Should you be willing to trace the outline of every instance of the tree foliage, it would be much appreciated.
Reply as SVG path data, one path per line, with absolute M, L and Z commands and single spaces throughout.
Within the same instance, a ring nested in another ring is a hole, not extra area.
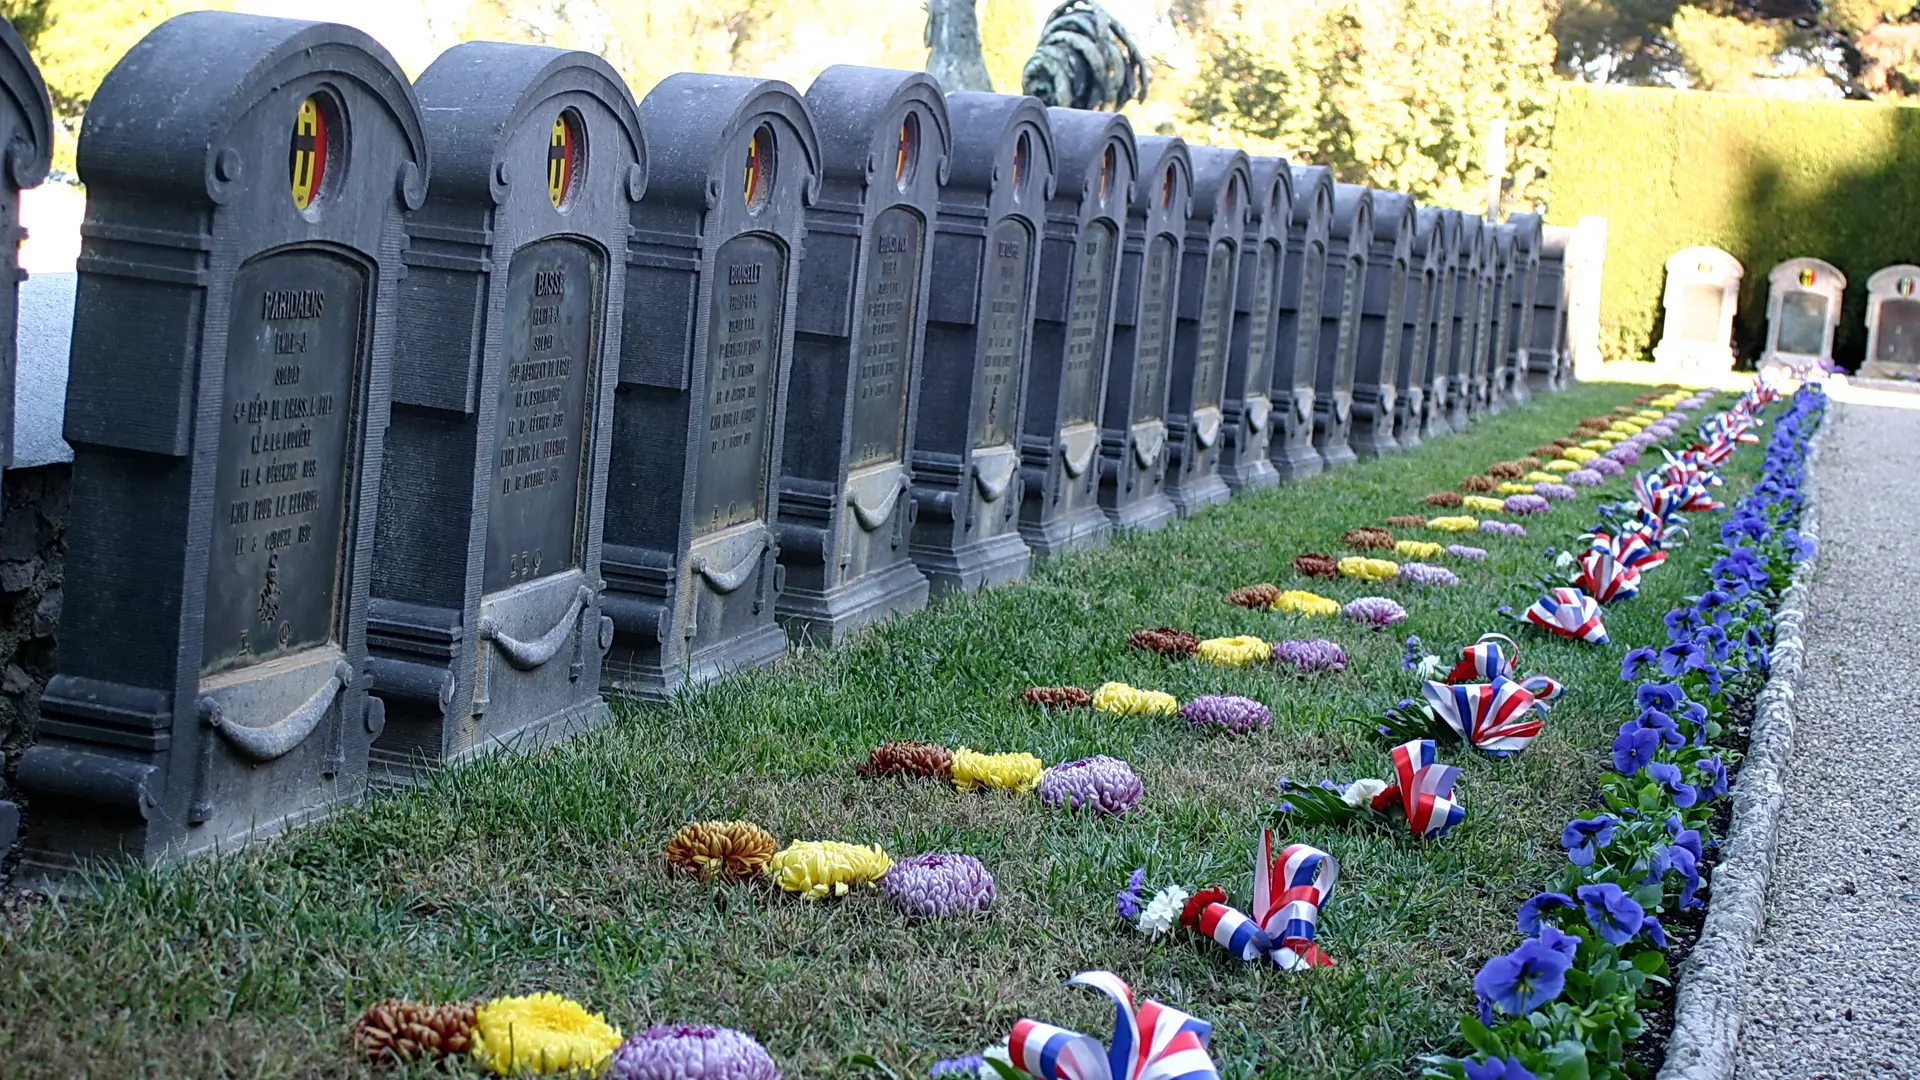
M 1553 47 L 1542 8 L 1526 0 L 1326 0 L 1282 26 L 1243 18 L 1217 22 L 1200 79 L 1186 102 L 1193 122 L 1330 166 L 1341 180 L 1412 193 L 1424 202 L 1466 208 L 1484 206 L 1483 146 L 1496 121 L 1505 121 L 1513 200 L 1538 202 L 1551 115 Z

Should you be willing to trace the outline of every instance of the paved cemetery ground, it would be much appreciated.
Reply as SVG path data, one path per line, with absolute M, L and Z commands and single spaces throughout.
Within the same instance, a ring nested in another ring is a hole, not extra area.
M 1081 968 L 1111 968 L 1147 994 L 1214 1021 L 1215 1058 L 1225 1076 L 1403 1077 L 1418 1054 L 1447 1048 L 1481 962 L 1515 944 L 1514 910 L 1561 868 L 1560 827 L 1593 800 L 1612 730 L 1630 709 L 1618 662 L 1630 645 L 1665 640 L 1660 617 L 1701 579 L 1712 538 L 1685 545 L 1633 600 L 1606 610 L 1613 645 L 1597 648 L 1520 632 L 1524 666 L 1571 684 L 1530 752 L 1503 763 L 1446 751 L 1461 766 L 1467 821 L 1437 845 L 1384 829 L 1281 829 L 1338 855 L 1344 874 L 1320 921 L 1320 941 L 1339 966 L 1304 976 L 1236 962 L 1208 942 L 1152 943 L 1116 921 L 1111 896 L 1141 864 L 1153 884 L 1221 882 L 1244 904 L 1254 835 L 1277 801 L 1276 781 L 1387 775 L 1386 747 L 1342 717 L 1377 712 L 1417 688 L 1400 661 L 1407 632 L 1448 655 L 1532 600 L 1549 546 L 1563 546 L 1592 521 L 1592 495 L 1528 521 L 1530 538 L 1424 536 L 1488 546 L 1489 562 L 1457 565 L 1463 585 L 1427 592 L 1342 581 L 1305 586 L 1342 600 L 1382 592 L 1407 604 L 1410 621 L 1388 632 L 1229 607 L 1220 599 L 1229 588 L 1268 580 L 1291 588 L 1296 553 L 1336 550 L 1343 530 L 1422 509 L 1419 499 L 1630 399 L 1634 388 L 1587 384 L 1405 455 L 1240 499 L 1169 531 L 1046 564 L 1030 583 L 951 603 L 765 673 L 733 678 L 664 708 L 620 703 L 614 726 L 546 753 L 485 760 L 406 796 L 384 797 L 264 851 L 106 882 L 94 898 L 44 904 L 10 899 L 0 949 L 0 1072 L 170 1075 L 344 1075 L 352 1058 L 343 1030 L 363 1006 L 386 995 L 445 1000 L 552 989 L 580 1000 L 626 1030 L 673 1020 L 728 1024 L 756 1035 L 792 1075 L 824 1075 L 846 1054 L 869 1053 L 907 1074 L 999 1039 L 1024 1014 L 1106 1035 L 1111 1012 L 1061 980 Z M 752 818 L 780 837 L 881 843 L 893 856 L 952 850 L 978 855 L 998 878 L 1000 901 L 985 920 L 909 924 L 875 890 L 812 904 L 760 887 L 667 879 L 659 851 L 689 819 Z M 1142 808 L 1122 820 L 1077 819 L 1043 809 L 1032 796 L 963 795 L 935 782 L 864 781 L 851 771 L 873 745 L 895 737 L 1037 754 L 1048 764 L 1103 752 L 1132 761 L 1147 785 Z M 1176 693 L 1243 692 L 1274 707 L 1275 728 L 1243 739 L 1194 735 L 1177 722 L 1041 712 L 1016 700 L 1029 684 L 1093 686 L 1110 678 Z M 1336 638 L 1354 661 L 1350 671 L 1311 682 L 1130 651 L 1127 634 L 1157 624 L 1213 635 Z M 1720 499 L 1737 499 L 1759 463 L 1752 451 L 1731 463 Z

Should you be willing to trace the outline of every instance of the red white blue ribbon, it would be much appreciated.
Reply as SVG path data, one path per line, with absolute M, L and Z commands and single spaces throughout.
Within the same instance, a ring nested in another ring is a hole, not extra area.
M 1670 544 L 1688 539 L 1690 535 L 1684 524 L 1676 523 L 1669 524 L 1659 517 L 1648 514 L 1643 507 L 1637 520 L 1625 524 L 1622 530 L 1623 536 L 1639 535 L 1651 546 L 1657 549 L 1663 549 Z
M 1526 621 L 1561 636 L 1593 644 L 1607 644 L 1608 637 L 1600 616 L 1598 601 L 1575 588 L 1562 587 L 1552 589 L 1523 613 Z
M 1486 633 L 1473 645 L 1463 648 L 1460 659 L 1445 679 L 1449 684 L 1490 680 L 1498 676 L 1515 680 L 1543 703 L 1555 700 L 1565 692 L 1565 686 L 1543 675 L 1518 676 L 1519 646 L 1509 638 L 1497 633 Z
M 1609 552 L 1617 562 L 1638 572 L 1643 576 L 1652 569 L 1663 564 L 1668 554 L 1648 538 L 1648 534 L 1635 529 L 1627 529 L 1618 537 L 1602 532 L 1591 534 L 1589 538 L 1589 550 L 1603 550 Z
M 1129 985 L 1109 971 L 1087 971 L 1070 978 L 1069 984 L 1091 987 L 1113 998 L 1116 1008 L 1115 1032 L 1111 1045 L 1103 1051 L 1096 1038 L 1030 1019 L 1020 1019 L 1012 1030 L 1008 1050 L 1013 1067 L 1041 1080 L 1217 1080 L 1218 1073 L 1207 1051 L 1212 1024 L 1158 1002 L 1145 1000 L 1136 1008 Z
M 1398 802 L 1403 810 L 1414 835 L 1437 840 L 1464 818 L 1464 808 L 1451 796 L 1460 771 L 1456 767 L 1436 765 L 1436 743 L 1432 740 L 1411 740 L 1392 749 L 1397 781 L 1372 800 L 1373 809 L 1383 812 Z
M 1265 956 L 1280 969 L 1291 971 L 1334 965 L 1314 942 L 1319 911 L 1333 891 L 1339 872 L 1338 860 L 1322 850 L 1301 843 L 1287 846 L 1276 860 L 1272 854 L 1272 831 L 1263 829 L 1255 856 L 1252 918 L 1225 904 L 1212 903 L 1201 913 L 1199 929 L 1244 962 Z
M 1601 603 L 1608 603 L 1636 595 L 1641 581 L 1640 572 L 1632 567 L 1622 565 L 1608 548 L 1594 547 L 1579 556 L 1579 573 L 1575 581 L 1577 587 Z
M 1657 474 L 1650 472 L 1635 473 L 1631 484 L 1632 490 L 1642 510 L 1643 520 L 1649 517 L 1662 521 L 1678 509 L 1681 501 L 1681 491 L 1663 482 Z
M 1497 675 L 1490 683 L 1453 685 L 1437 682 L 1427 682 L 1421 692 L 1434 713 L 1463 740 L 1483 752 L 1502 757 L 1524 749 L 1543 729 L 1543 722 L 1536 713 L 1537 698 L 1519 683 Z

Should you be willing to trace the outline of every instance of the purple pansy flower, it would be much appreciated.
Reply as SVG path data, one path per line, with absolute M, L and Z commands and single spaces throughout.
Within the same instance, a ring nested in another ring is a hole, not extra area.
M 1477 993 L 1510 1015 L 1524 1016 L 1558 997 L 1564 989 L 1566 975 L 1572 961 L 1560 951 L 1536 939 L 1527 939 L 1510 953 L 1489 960 L 1475 977 L 1474 986 Z
M 1577 887 L 1576 893 L 1589 922 L 1603 939 L 1616 946 L 1623 945 L 1639 932 L 1646 914 L 1644 908 L 1616 884 L 1605 882 Z

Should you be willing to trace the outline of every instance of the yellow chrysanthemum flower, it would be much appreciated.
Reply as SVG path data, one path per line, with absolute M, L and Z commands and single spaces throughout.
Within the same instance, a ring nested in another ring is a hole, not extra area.
M 1389 560 L 1369 558 L 1362 556 L 1353 556 L 1340 559 L 1337 567 L 1342 575 L 1371 582 L 1396 579 L 1399 571 L 1398 565 Z
M 1609 430 L 1623 433 L 1629 436 L 1641 433 L 1646 426 L 1631 420 L 1624 419 L 1615 421 L 1609 425 Z
M 1343 610 L 1338 602 L 1304 590 L 1288 590 L 1281 593 L 1272 606 L 1275 611 L 1311 617 L 1319 617 L 1337 615 Z
M 1462 505 L 1464 509 L 1479 512 L 1500 512 L 1504 510 L 1504 500 L 1480 495 L 1463 496 Z
M 1502 482 L 1496 490 L 1498 494 L 1505 495 L 1528 493 L 1533 492 L 1533 483 L 1511 482 Z
M 1600 456 L 1598 451 L 1585 447 L 1574 447 L 1563 450 L 1563 458 L 1578 463 L 1584 463 Z
M 479 1006 L 475 1013 L 473 1054 L 484 1067 L 501 1076 L 574 1072 L 597 1073 L 605 1068 L 623 1036 L 599 1014 L 590 1013 L 579 1004 L 553 993 L 539 993 L 527 996 L 499 998 Z
M 1178 700 L 1172 695 L 1164 692 L 1140 689 L 1121 682 L 1106 682 L 1094 691 L 1092 703 L 1097 710 L 1118 716 L 1160 716 L 1177 714 L 1179 708 Z M 956 752 L 955 763 L 956 782 L 959 774 L 959 756 Z
M 1429 528 L 1447 532 L 1464 532 L 1476 530 L 1479 524 L 1478 520 L 1470 516 L 1442 516 L 1430 519 L 1427 524 Z
M 1664 411 L 1653 409 L 1643 409 L 1634 415 L 1639 419 L 1651 422 L 1656 422 L 1664 418 Z
M 1425 541 L 1400 540 L 1395 543 L 1393 550 L 1396 554 L 1415 559 L 1429 559 L 1441 556 L 1445 550 L 1442 544 Z
M 1201 640 L 1197 645 L 1195 655 L 1204 660 L 1223 666 L 1236 667 L 1269 662 L 1272 656 L 1272 645 L 1260 638 L 1249 635 Z
M 1664 395 L 1651 401 L 1650 405 L 1660 408 L 1669 409 L 1686 399 L 1686 393 L 1675 392 Z
M 1535 470 L 1527 474 L 1523 479 L 1530 483 L 1552 482 L 1556 483 L 1560 481 L 1560 477 L 1553 472 L 1542 470 Z
M 1581 462 L 1562 458 L 1547 463 L 1545 469 L 1550 474 L 1563 474 L 1575 471 L 1581 468 Z
M 1581 443 L 1579 448 L 1589 449 L 1597 452 L 1609 449 L 1613 446 L 1614 440 L 1603 438 L 1594 438 Z
M 772 857 L 767 874 L 779 888 L 812 899 L 844 895 L 855 885 L 873 885 L 892 867 L 892 859 L 878 847 L 831 841 L 795 841 Z M 955 755 L 956 773 L 960 755 L 969 751 L 958 751 Z M 1039 777 L 1036 758 L 1035 781 Z

